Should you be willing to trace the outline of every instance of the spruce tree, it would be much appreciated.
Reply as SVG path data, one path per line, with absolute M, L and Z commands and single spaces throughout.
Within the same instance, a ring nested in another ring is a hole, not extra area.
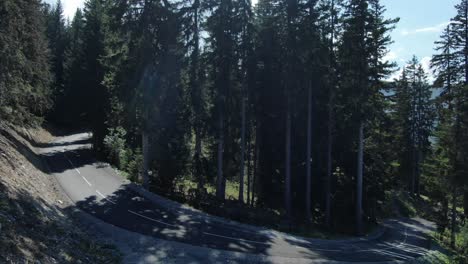
M 83 78 L 84 93 L 86 96 L 86 120 L 92 128 L 93 136 L 93 146 L 96 151 L 102 153 L 103 149 L 103 141 L 107 131 L 106 120 L 106 113 L 108 106 L 108 98 L 104 87 L 102 84 L 104 76 L 104 71 L 101 59 L 104 54 L 105 22 L 105 0 L 90 0 L 85 3 L 84 12 L 84 17 L 85 23 L 83 31 L 84 37 L 83 52 L 84 56 L 83 60 L 84 73 L 83 71 L 84 80 Z
M 52 106 L 50 86 L 52 79 L 49 63 L 50 57 L 46 33 L 46 20 L 45 11 L 39 0 L 9 0 L 0 5 L 0 12 L 2 16 L 0 24 L 0 119 L 19 125 L 34 126 L 40 124 L 44 116 Z
M 58 0 L 56 4 L 52 9 L 48 15 L 48 20 L 47 33 L 49 41 L 49 46 L 51 53 L 51 58 L 52 60 L 51 67 L 55 77 L 54 82 L 54 96 L 56 100 L 61 100 L 63 96 L 64 82 L 64 66 L 66 43 L 67 45 L 66 34 L 67 34 L 66 29 L 65 20 L 63 16 L 63 6 L 61 0 Z

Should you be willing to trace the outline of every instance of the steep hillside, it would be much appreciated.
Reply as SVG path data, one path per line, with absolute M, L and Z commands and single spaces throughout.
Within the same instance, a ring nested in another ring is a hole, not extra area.
M 94 238 L 85 232 L 73 219 L 70 212 L 73 208 L 62 195 L 53 177 L 47 174 L 47 167 L 42 160 L 38 148 L 50 141 L 53 136 L 43 129 L 26 129 L 16 128 L 0 123 L 0 263 L 26 263 L 30 262 L 39 263 L 119 263 L 120 255 L 113 246 L 96 243 Z

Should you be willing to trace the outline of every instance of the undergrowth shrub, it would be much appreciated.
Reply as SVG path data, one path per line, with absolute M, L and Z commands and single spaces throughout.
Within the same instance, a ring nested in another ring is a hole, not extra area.
M 142 161 L 143 160 L 142 153 L 140 149 L 133 150 L 127 146 L 126 139 L 127 132 L 124 128 L 120 127 L 110 128 L 104 140 L 105 151 L 109 162 L 114 165 L 120 170 L 124 172 L 131 181 L 136 181 L 141 171 Z

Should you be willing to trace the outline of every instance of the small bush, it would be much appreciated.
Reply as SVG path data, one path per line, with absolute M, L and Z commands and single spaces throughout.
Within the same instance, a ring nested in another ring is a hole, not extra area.
M 466 223 L 460 230 L 456 237 L 456 244 L 457 250 L 459 254 L 458 259 L 462 260 L 463 263 L 467 263 L 465 262 L 468 261 L 468 223 Z
M 138 176 L 141 172 L 143 158 L 141 150 L 137 149 L 134 151 L 130 148 L 127 147 L 126 138 L 127 133 L 124 128 L 120 127 L 116 128 L 110 128 L 107 136 L 105 137 L 104 142 L 105 150 L 107 155 L 108 161 L 126 174 L 130 180 L 134 181 L 138 181 Z
M 126 167 L 126 171 L 129 175 L 129 179 L 136 182 L 138 180 L 138 176 L 142 173 L 141 168 L 142 170 L 143 157 L 141 149 L 140 150 L 139 148 L 134 151 L 128 151 L 127 154 L 128 154 L 127 159 L 128 162 Z
M 127 133 L 121 126 L 116 128 L 110 128 L 108 134 L 104 139 L 104 145 L 108 160 L 112 163 L 116 165 L 119 169 L 124 170 L 127 165 L 128 161 L 127 157 L 128 157 L 127 153 L 125 137 Z

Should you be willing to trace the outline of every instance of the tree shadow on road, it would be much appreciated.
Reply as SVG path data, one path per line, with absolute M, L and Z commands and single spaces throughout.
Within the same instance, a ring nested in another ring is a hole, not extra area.
M 89 220 L 89 229 L 100 227 L 96 232 L 102 232 L 123 248 L 129 248 L 127 256 L 129 260 L 142 258 L 154 263 L 175 260 L 181 263 L 221 263 L 228 259 L 232 262 L 262 262 L 282 262 L 283 258 L 304 259 L 322 259 L 346 261 L 408 260 L 418 256 L 428 244 L 424 234 L 417 232 L 406 233 L 404 237 L 398 235 L 386 234 L 380 240 L 337 244 L 313 241 L 306 239 L 295 239 L 290 236 L 246 227 L 242 225 L 230 224 L 205 215 L 188 211 L 182 204 L 174 203 L 166 204 L 156 203 L 135 190 L 130 184 L 123 184 L 119 189 L 107 194 L 103 194 L 92 188 L 91 192 L 95 194 L 76 202 L 76 206 L 70 206 L 66 211 L 75 212 L 83 212 L 97 220 Z M 74 142 L 49 144 L 42 155 L 49 165 L 49 172 L 55 174 L 90 166 L 97 170 L 108 168 L 95 160 L 93 153 L 86 145 L 89 141 L 79 138 Z M 394 224 L 395 230 L 402 230 L 417 223 L 408 221 Z M 415 247 L 408 246 L 401 241 L 415 243 Z M 374 250 L 362 250 L 371 247 L 374 242 Z

